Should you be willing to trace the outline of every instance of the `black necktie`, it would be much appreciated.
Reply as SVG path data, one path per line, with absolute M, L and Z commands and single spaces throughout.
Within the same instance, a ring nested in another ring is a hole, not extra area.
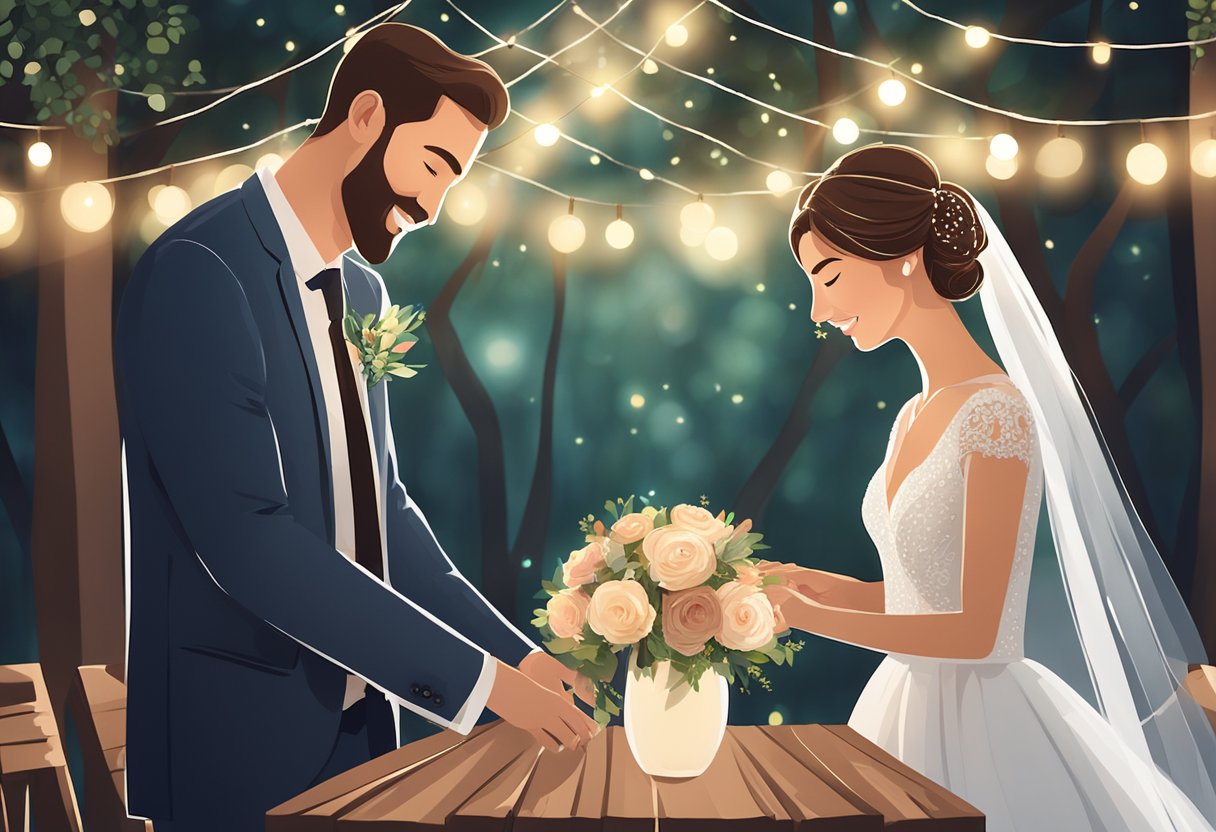
M 328 329 L 338 380 L 349 461 L 354 517 L 356 562 L 383 581 L 382 555 L 371 454 L 354 371 L 343 333 L 342 321 L 344 308 L 340 268 L 326 268 L 305 283 L 309 288 L 323 291 L 330 323 Z

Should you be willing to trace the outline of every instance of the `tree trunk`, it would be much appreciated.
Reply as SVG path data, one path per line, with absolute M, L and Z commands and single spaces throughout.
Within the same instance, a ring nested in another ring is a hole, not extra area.
M 82 664 L 107 664 L 122 674 L 125 655 L 120 448 L 112 362 L 112 240 L 110 227 L 88 234 L 69 229 L 59 213 L 59 190 L 43 195 L 39 227 L 41 233 L 35 404 L 35 474 L 32 539 L 33 567 L 40 660 L 61 730 L 66 699 L 76 668 Z M 107 177 L 107 157 L 65 130 L 48 133 L 55 145 L 51 175 L 55 185 Z
M 1216 655 L 1216 514 L 1216 418 L 1208 418 L 1208 414 L 1216 414 L 1216 323 L 1216 284 L 1212 279 L 1216 272 L 1216 192 L 1211 180 L 1194 177 L 1191 189 L 1196 285 L 1196 309 L 1199 320 L 1209 322 L 1199 328 L 1199 369 L 1202 388 L 1200 434 L 1197 552 L 1190 601 L 1191 609 L 1209 656 Z M 1190 112 L 1198 112 L 1216 109 L 1216 57 L 1209 56 L 1199 60 L 1191 75 L 1190 96 Z M 1211 137 L 1209 121 L 1190 122 L 1190 147 Z

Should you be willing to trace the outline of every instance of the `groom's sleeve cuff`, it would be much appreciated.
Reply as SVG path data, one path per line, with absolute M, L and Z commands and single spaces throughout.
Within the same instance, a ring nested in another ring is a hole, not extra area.
M 497 660 L 487 652 L 483 657 L 483 664 L 481 673 L 469 696 L 464 703 L 448 728 L 462 735 L 467 735 L 476 724 L 485 708 L 496 677 Z

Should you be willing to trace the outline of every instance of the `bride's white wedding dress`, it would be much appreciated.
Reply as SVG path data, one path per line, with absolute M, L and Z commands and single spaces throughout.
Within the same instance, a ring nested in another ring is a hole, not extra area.
M 1043 488 L 1043 467 L 1036 430 L 1027 402 L 1005 376 L 975 378 L 971 383 L 988 383 L 969 396 L 923 462 L 910 471 L 887 507 L 887 471 L 903 410 L 897 415 L 884 461 L 868 485 L 862 504 L 863 521 L 882 559 L 887 614 L 919 614 L 960 610 L 965 484 L 959 461 L 968 453 L 1020 458 L 1030 467 L 1016 550 L 996 644 L 988 658 L 969 662 L 889 653 L 865 687 L 848 725 L 907 764 L 969 801 L 986 815 L 988 830 L 1079 831 L 1212 830 L 1195 807 L 1159 770 L 1136 757 L 1095 709 L 1055 674 L 1023 654 L 1023 634 L 1033 550 Z

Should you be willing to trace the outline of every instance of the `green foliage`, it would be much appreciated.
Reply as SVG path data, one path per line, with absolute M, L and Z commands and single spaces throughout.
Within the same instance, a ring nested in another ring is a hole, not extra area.
M 1188 0 L 1189 10 L 1185 13 L 1188 20 L 1187 39 L 1192 40 L 1203 40 L 1216 36 L 1216 0 Z M 1192 67 L 1205 53 L 1205 47 L 1197 46 L 1192 48 Z
M 78 135 L 90 141 L 99 153 L 118 143 L 116 112 L 96 104 L 91 92 L 106 89 L 127 90 L 141 95 L 151 111 L 162 112 L 172 104 L 175 90 L 205 83 L 200 60 L 189 57 L 181 47 L 184 37 L 198 28 L 198 22 L 185 3 L 163 3 L 157 0 L 0 0 L 0 85 L 19 82 L 28 87 L 37 122 L 67 124 Z

